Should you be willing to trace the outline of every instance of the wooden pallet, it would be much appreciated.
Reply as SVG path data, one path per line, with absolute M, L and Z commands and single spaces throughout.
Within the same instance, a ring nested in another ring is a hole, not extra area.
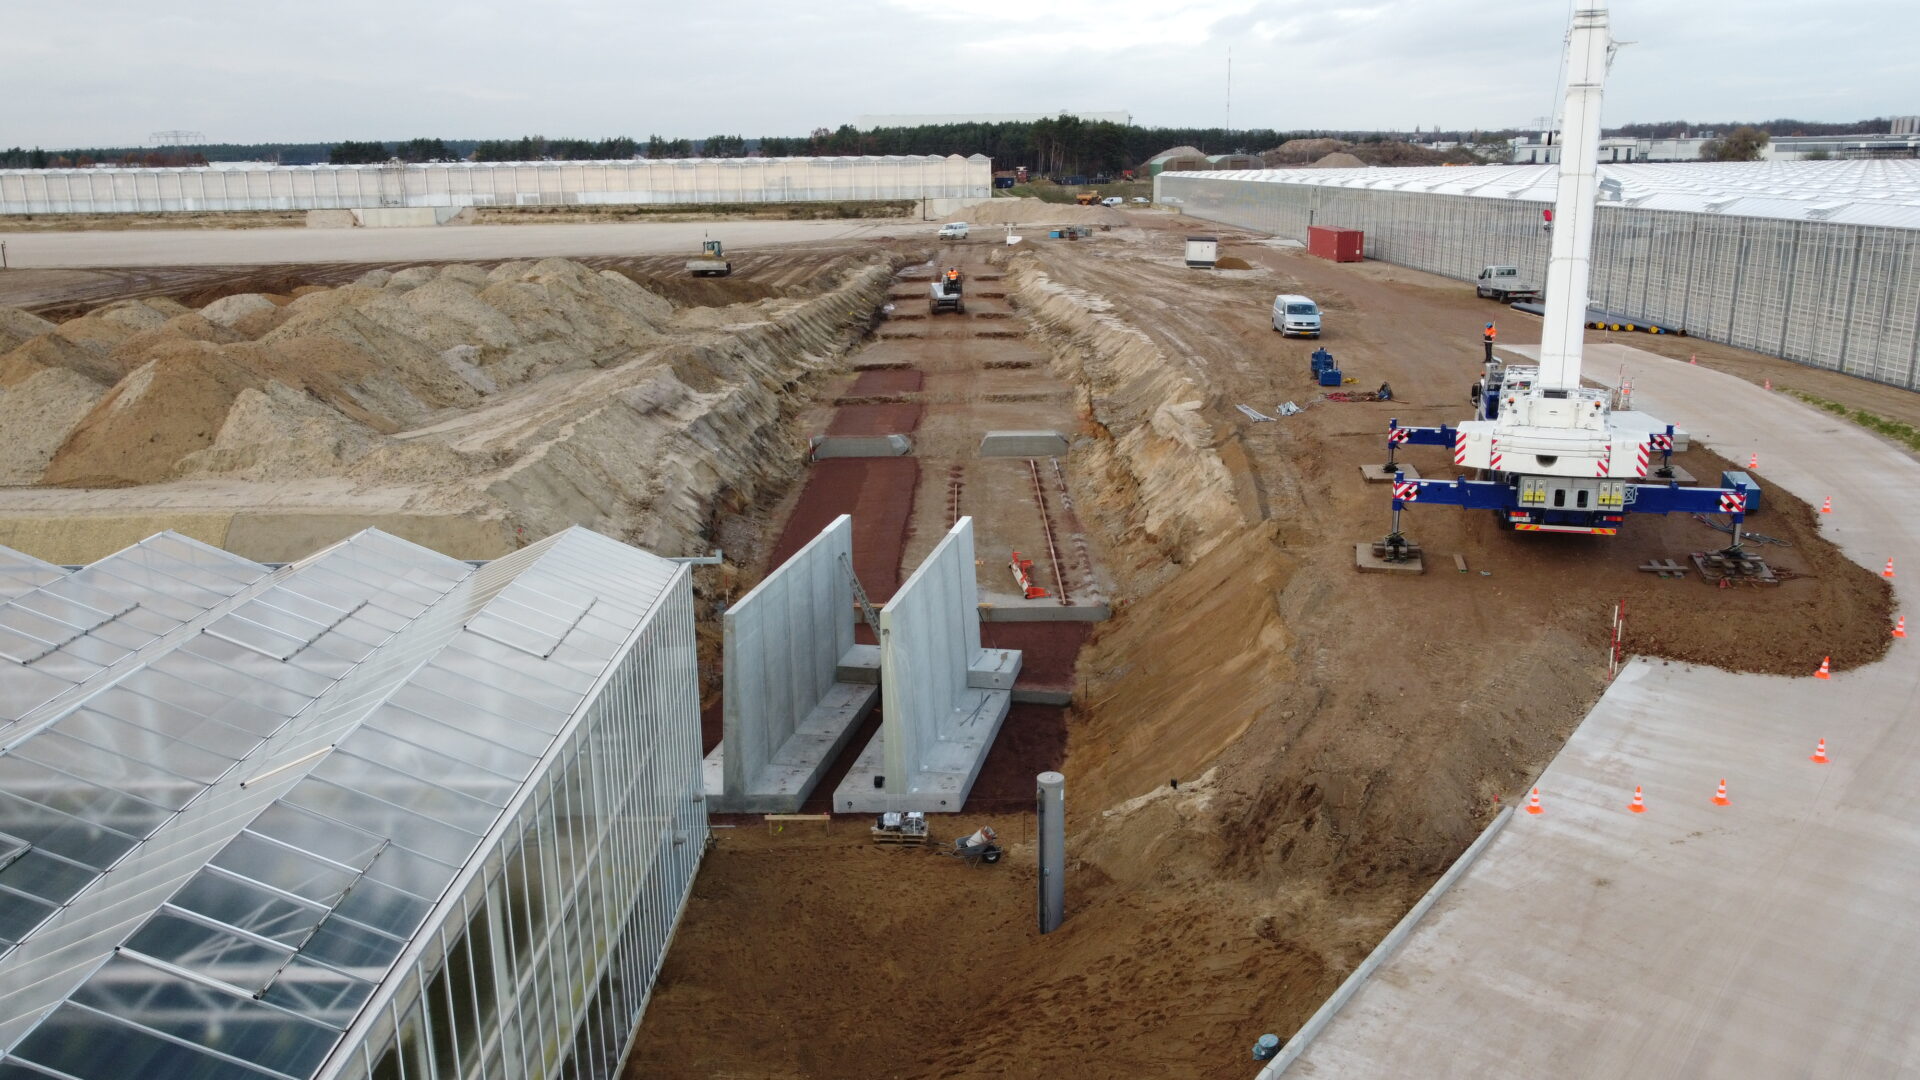
M 1638 567 L 1640 571 L 1653 573 L 1662 578 L 1685 578 L 1689 572 L 1675 561 L 1671 559 L 1651 561 Z
M 871 828 L 872 837 L 876 843 L 900 845 L 923 845 L 929 841 L 929 835 L 925 833 L 911 833 L 895 830 L 885 830 L 876 826 Z

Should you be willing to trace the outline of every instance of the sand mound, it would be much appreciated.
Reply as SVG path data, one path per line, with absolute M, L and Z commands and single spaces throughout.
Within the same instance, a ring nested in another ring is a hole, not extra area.
M 1215 265 L 1216 269 L 1225 270 L 1249 270 L 1253 269 L 1252 265 L 1245 260 L 1232 256 L 1217 259 Z
M 262 318 L 277 320 L 281 307 L 263 294 L 255 293 L 234 294 L 213 302 L 200 309 L 200 316 L 220 326 L 233 329 L 255 324 Z M 272 327 L 268 326 L 246 334 L 254 338 Z
M 967 208 L 951 219 L 984 225 L 1063 224 L 1091 224 L 1122 225 L 1128 220 L 1118 210 L 1108 207 L 1053 203 L 1033 198 L 995 199 Z
M 1340 150 L 1326 155 L 1312 162 L 1308 167 L 1320 169 L 1331 168 L 1366 168 L 1368 164 L 1352 154 Z
M 353 284 L 291 295 L 227 294 L 194 313 L 167 302 L 111 305 L 0 353 L 0 418 L 11 438 L 0 458 L 0 483 L 109 488 L 168 483 L 152 497 L 170 501 L 176 488 L 250 508 L 283 498 L 406 506 L 409 513 L 505 521 L 537 536 L 576 522 L 665 551 L 698 550 L 721 494 L 750 499 L 800 467 L 792 419 L 809 395 L 795 389 L 836 364 L 884 297 L 899 256 L 839 264 L 812 295 L 681 310 L 626 275 L 558 259 L 368 273 Z M 112 494 L 115 505 L 144 498 Z
M 125 373 L 106 357 L 104 350 L 77 344 L 60 334 L 52 333 L 34 338 L 0 357 L 0 386 L 14 386 L 42 370 L 61 369 L 72 372 L 97 383 L 102 392 Z
M 16 308 L 0 307 L 0 353 L 12 349 L 32 338 L 53 331 L 57 325 Z

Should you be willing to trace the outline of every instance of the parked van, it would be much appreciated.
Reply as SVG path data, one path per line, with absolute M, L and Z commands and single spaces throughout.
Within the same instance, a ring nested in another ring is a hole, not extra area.
M 1302 336 L 1319 337 L 1322 329 L 1321 313 L 1315 302 L 1306 296 L 1294 294 L 1280 294 L 1275 298 L 1272 308 L 1272 327 L 1286 336 Z
M 968 237 L 969 229 L 968 223 L 962 222 L 951 222 L 942 225 L 938 231 L 938 238 L 943 240 L 950 239 L 958 239 L 963 240 Z
M 1109 207 L 1117 207 L 1125 204 L 1125 199 L 1117 196 L 1113 196 L 1101 199 L 1101 205 Z

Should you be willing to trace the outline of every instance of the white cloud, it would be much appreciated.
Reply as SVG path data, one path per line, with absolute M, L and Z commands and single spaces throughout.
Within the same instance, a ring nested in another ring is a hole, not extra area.
M 1285 129 L 1517 125 L 1551 111 L 1568 5 L 1525 0 L 1491 9 L 1486 0 L 1028 0 L 995 8 L 924 0 L 841 0 L 752 5 L 618 0 L 472 0 L 455 8 L 413 0 L 338 0 L 322 6 L 236 0 L 96 0 L 89 4 L 13 4 L 7 17 L 8 61 L 0 70 L 0 146 L 138 144 L 153 130 L 188 127 L 224 141 L 439 137 L 794 134 L 875 113 L 1017 112 L 1127 108 L 1142 125 L 1216 125 L 1225 114 L 1227 49 L 1232 48 L 1234 125 Z M 1608 88 L 1607 120 L 1853 119 L 1920 110 L 1920 63 L 1899 34 L 1860 31 L 1906 25 L 1910 0 L 1828 0 L 1816 6 L 1785 0 L 1614 0 L 1615 34 L 1639 42 L 1622 53 Z

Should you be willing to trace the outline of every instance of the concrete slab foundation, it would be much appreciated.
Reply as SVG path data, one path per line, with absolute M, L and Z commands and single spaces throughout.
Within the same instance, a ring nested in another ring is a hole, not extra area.
M 1359 466 L 1364 479 L 1371 483 L 1390 483 L 1394 478 L 1394 472 L 1382 471 L 1382 463 L 1372 463 Z M 1410 481 L 1422 479 L 1418 469 L 1412 465 L 1402 462 L 1395 462 L 1395 469 L 1403 474 L 1405 479 Z
M 1056 599 L 1027 600 L 1009 595 L 1005 596 L 991 596 L 979 605 L 979 617 L 984 622 L 1099 622 L 1111 619 L 1111 608 L 1106 600 L 1076 601 L 1069 605 L 1060 605 Z
M 703 760 L 703 774 L 709 785 L 705 793 L 710 813 L 796 813 L 830 766 L 842 753 L 853 735 L 879 700 L 879 687 L 871 684 L 835 683 L 821 703 L 807 716 L 756 775 L 747 780 L 745 791 L 729 793 L 713 780 L 724 775 L 725 743 L 718 747 Z
M 912 810 L 934 813 L 959 813 L 1010 708 L 1013 694 L 1004 690 L 970 690 L 952 713 L 949 726 L 959 737 L 940 740 L 912 774 L 909 789 L 897 792 L 886 790 L 898 780 L 888 774 L 885 724 L 863 750 L 834 794 L 833 811 L 869 813 Z
M 837 666 L 835 678 L 837 682 L 878 685 L 881 659 L 880 650 L 878 645 L 855 644 L 841 658 Z
M 979 452 L 980 457 L 1003 457 L 1036 458 L 1064 456 L 1070 447 L 1066 436 L 1056 431 L 1044 430 L 985 431 L 980 443 Z
M 905 434 L 892 434 L 881 436 L 858 437 L 850 436 L 815 436 L 810 439 L 810 459 L 817 460 L 836 458 L 883 457 L 906 456 L 912 452 L 913 446 L 910 436 Z
M 1417 575 L 1424 573 L 1424 562 L 1422 557 L 1417 554 L 1404 561 L 1388 561 L 1375 553 L 1374 542 L 1368 541 L 1355 544 L 1355 567 L 1361 572 Z

